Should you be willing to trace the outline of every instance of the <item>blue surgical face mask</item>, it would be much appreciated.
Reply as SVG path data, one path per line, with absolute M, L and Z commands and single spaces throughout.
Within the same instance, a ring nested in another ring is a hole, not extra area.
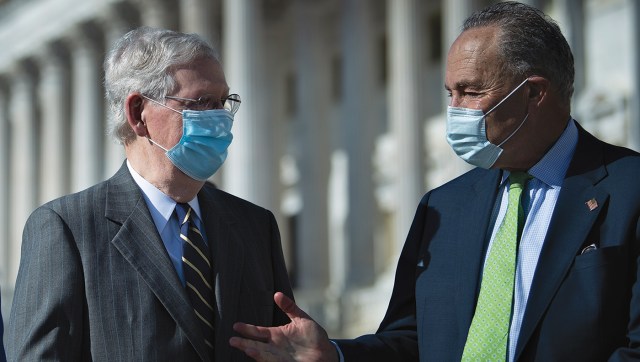
M 151 101 L 181 114 L 183 123 L 183 134 L 178 143 L 170 149 L 165 148 L 147 136 L 148 140 L 165 151 L 166 155 L 175 166 L 191 178 L 200 181 L 205 181 L 215 173 L 225 161 L 227 156 L 227 150 L 232 141 L 233 137 L 231 130 L 233 123 L 233 115 L 225 109 L 217 109 L 201 111 L 188 110 L 178 111 L 152 99 L 145 97 Z
M 475 166 L 487 169 L 491 168 L 504 150 L 500 147 L 509 140 L 522 126 L 528 118 L 528 113 L 519 126 L 503 141 L 498 145 L 491 144 L 486 135 L 486 116 L 492 112 L 506 100 L 523 85 L 528 81 L 526 79 L 485 114 L 482 110 L 448 106 L 447 112 L 447 141 L 458 156 L 468 163 Z

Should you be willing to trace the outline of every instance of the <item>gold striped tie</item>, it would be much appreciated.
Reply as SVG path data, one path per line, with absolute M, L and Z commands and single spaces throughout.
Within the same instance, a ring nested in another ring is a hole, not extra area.
M 200 323 L 202 329 L 205 343 L 213 350 L 213 314 L 214 310 L 213 305 L 214 295 L 212 285 L 211 263 L 209 259 L 209 250 L 203 238 L 201 233 L 196 226 L 192 218 L 193 212 L 188 204 L 177 203 L 175 210 L 180 224 L 180 237 L 183 242 L 183 254 L 182 259 L 186 290 L 195 313 Z

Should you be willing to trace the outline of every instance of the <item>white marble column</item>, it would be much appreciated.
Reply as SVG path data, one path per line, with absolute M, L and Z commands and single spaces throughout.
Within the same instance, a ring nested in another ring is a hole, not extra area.
M 417 6 L 418 0 L 387 0 L 390 59 L 389 115 L 392 133 L 394 137 L 395 147 L 397 202 L 395 232 L 398 253 L 404 243 L 418 203 L 424 192 L 424 168 L 422 126 L 424 120 L 419 115 L 419 63 L 421 38 L 418 33 L 419 17 Z
M 180 19 L 181 31 L 187 33 L 197 33 L 205 39 L 219 50 L 220 42 L 220 34 L 215 30 L 218 24 L 216 24 L 217 20 L 221 18 L 216 12 L 220 10 L 220 0 L 180 0 Z
M 575 94 L 580 94 L 585 85 L 585 24 L 585 15 L 584 0 L 557 0 L 553 2 L 553 18 L 558 22 L 574 56 L 575 78 L 574 84 Z M 640 5 L 636 2 L 630 2 L 630 7 L 640 15 Z M 639 29 L 640 29 L 636 22 L 631 22 Z M 632 33 L 628 36 L 634 37 L 636 33 Z
M 442 1 L 443 13 L 443 46 L 442 53 L 444 57 L 443 63 L 446 67 L 446 59 L 450 48 L 455 39 L 460 35 L 465 19 L 473 13 L 472 0 L 448 0 Z M 443 90 L 443 103 L 447 105 L 448 101 L 447 94 Z
M 631 94 L 629 98 L 630 106 L 628 140 L 628 147 L 640 152 L 640 2 L 634 0 L 631 5 L 633 13 L 631 22 L 633 31 L 628 35 L 632 38 L 631 43 L 633 47 L 632 54 L 632 65 L 631 84 L 633 85 L 631 89 Z M 576 56 L 574 51 L 574 57 Z
M 38 197 L 38 184 L 39 180 L 38 169 L 39 129 L 37 122 L 36 106 L 37 96 L 35 88 L 35 80 L 32 68 L 21 63 L 12 70 L 13 78 L 10 87 L 11 97 L 10 106 L 10 122 L 11 126 L 10 145 L 10 152 L 11 156 L 10 167 L 9 205 L 11 212 L 9 213 L 10 257 L 8 279 L 15 281 L 19 265 L 22 234 L 25 222 L 37 205 Z
M 348 160 L 347 174 L 348 178 L 347 195 L 348 199 L 347 234 L 347 244 L 344 250 L 332 250 L 331 263 L 341 251 L 348 257 L 344 270 L 347 283 L 353 286 L 371 285 L 375 280 L 374 233 L 376 216 L 373 189 L 373 162 L 376 116 L 372 102 L 375 96 L 373 92 L 376 72 L 373 62 L 376 58 L 374 43 L 377 39 L 373 24 L 371 2 L 367 0 L 346 0 L 342 2 L 341 47 L 343 56 L 342 63 L 342 113 L 340 127 L 344 131 L 341 143 L 347 154 Z
M 174 30 L 178 30 L 179 17 L 177 15 L 177 8 L 173 8 L 175 2 L 168 0 L 139 0 L 142 20 L 143 25 L 158 28 L 162 28 Z
M 110 123 L 113 116 L 105 99 L 104 104 L 104 122 L 103 127 L 104 143 L 104 154 L 105 160 L 102 178 L 106 179 L 112 176 L 122 165 L 126 157 L 124 150 L 124 146 L 110 134 L 108 132 Z M 123 35 L 136 26 L 123 18 L 118 8 L 114 7 L 110 7 L 108 11 L 101 20 L 103 28 L 105 32 L 105 48 L 107 52 L 112 48 L 116 41 L 120 39 Z
M 294 159 L 291 155 L 290 142 L 291 134 L 287 131 L 294 122 L 291 122 L 292 115 L 288 108 L 289 100 L 287 94 L 292 91 L 286 79 L 290 75 L 293 58 L 291 51 L 292 43 L 291 31 L 293 24 L 289 21 L 284 27 L 281 21 L 272 19 L 271 23 L 267 20 L 262 24 L 265 29 L 263 39 L 264 44 L 268 44 L 268 51 L 263 52 L 262 62 L 264 67 L 269 70 L 267 77 L 271 80 L 268 87 L 269 91 L 263 91 L 260 98 L 268 106 L 263 108 L 263 119 L 269 119 L 275 131 L 271 133 L 271 151 L 275 164 L 272 171 L 274 180 L 274 191 L 272 191 L 276 204 L 270 207 L 278 223 L 282 241 L 283 252 L 288 267 L 293 265 L 292 254 L 293 256 L 291 231 L 289 227 L 292 215 L 296 215 L 296 211 L 288 201 L 295 199 L 291 195 L 297 186 L 297 170 Z M 271 7 L 269 10 L 278 14 L 282 13 L 283 7 Z M 286 8 L 287 3 L 281 5 Z M 264 19 L 269 19 L 267 14 Z
M 41 123 L 42 127 L 40 157 L 42 161 L 40 165 L 40 171 L 42 176 L 40 184 L 40 204 L 66 194 L 70 191 L 70 149 L 69 145 L 70 141 L 70 84 L 68 63 L 66 62 L 63 45 L 59 43 L 53 43 L 44 47 L 38 59 L 40 70 L 40 80 L 38 90 L 41 109 Z
M 294 67 L 297 79 L 295 96 L 296 128 L 294 135 L 297 148 L 297 158 L 300 174 L 299 188 L 301 192 L 303 205 L 299 218 L 300 222 L 297 238 L 298 242 L 297 249 L 298 280 L 300 288 L 312 291 L 319 291 L 327 286 L 329 281 L 328 246 L 328 221 L 327 197 L 330 152 L 329 139 L 329 108 L 331 104 L 329 54 L 324 37 L 326 28 L 317 12 L 317 3 L 297 1 L 292 4 L 292 15 L 294 19 Z
M 11 104 L 8 98 L 8 92 L 5 88 L 3 83 L 0 81 L 0 173 L 3 177 L 0 177 L 0 271 L 0 290 L 4 291 L 14 284 L 15 280 L 9 277 L 9 270 L 12 263 L 12 255 L 11 250 L 13 249 L 9 220 L 11 216 L 9 208 L 9 176 L 12 172 L 9 170 L 10 160 L 10 128 L 8 112 L 8 106 Z
M 223 50 L 222 55 L 223 65 L 231 93 L 238 93 L 242 100 L 241 107 L 235 116 L 233 128 L 234 139 L 229 150 L 229 155 L 223 168 L 223 181 L 222 188 L 233 194 L 270 209 L 276 208 L 278 203 L 275 186 L 277 171 L 272 141 L 273 125 L 265 115 L 265 94 L 268 90 L 264 83 L 264 74 L 269 70 L 264 68 L 263 55 L 262 2 L 251 0 L 228 0 L 223 3 L 224 13 Z
M 70 38 L 72 83 L 72 101 L 71 146 L 72 170 L 71 191 L 78 191 L 90 186 L 102 180 L 102 171 L 104 163 L 103 145 L 104 135 L 103 119 L 104 115 L 104 106 L 102 86 L 102 58 L 100 34 L 96 29 L 90 26 L 79 26 Z

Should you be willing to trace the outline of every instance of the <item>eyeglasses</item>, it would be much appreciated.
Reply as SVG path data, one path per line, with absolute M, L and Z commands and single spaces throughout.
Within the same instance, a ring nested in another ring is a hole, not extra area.
M 174 100 L 183 104 L 185 109 L 199 111 L 218 109 L 224 109 L 228 111 L 232 114 L 235 114 L 239 109 L 241 102 L 240 96 L 237 94 L 231 94 L 222 98 L 218 98 L 212 95 L 205 95 L 195 99 L 186 98 L 171 96 L 166 96 L 163 98 L 167 99 Z

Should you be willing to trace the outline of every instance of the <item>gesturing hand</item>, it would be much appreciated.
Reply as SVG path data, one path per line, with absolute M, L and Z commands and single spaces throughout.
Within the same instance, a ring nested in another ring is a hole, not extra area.
M 248 356 L 260 362 L 321 361 L 338 361 L 337 351 L 328 338 L 326 331 L 290 299 L 282 293 L 276 292 L 273 299 L 278 306 L 292 320 L 289 324 L 277 327 L 264 327 L 241 323 L 235 323 L 233 327 L 242 337 L 232 337 L 229 342 L 231 346 L 241 350 Z

